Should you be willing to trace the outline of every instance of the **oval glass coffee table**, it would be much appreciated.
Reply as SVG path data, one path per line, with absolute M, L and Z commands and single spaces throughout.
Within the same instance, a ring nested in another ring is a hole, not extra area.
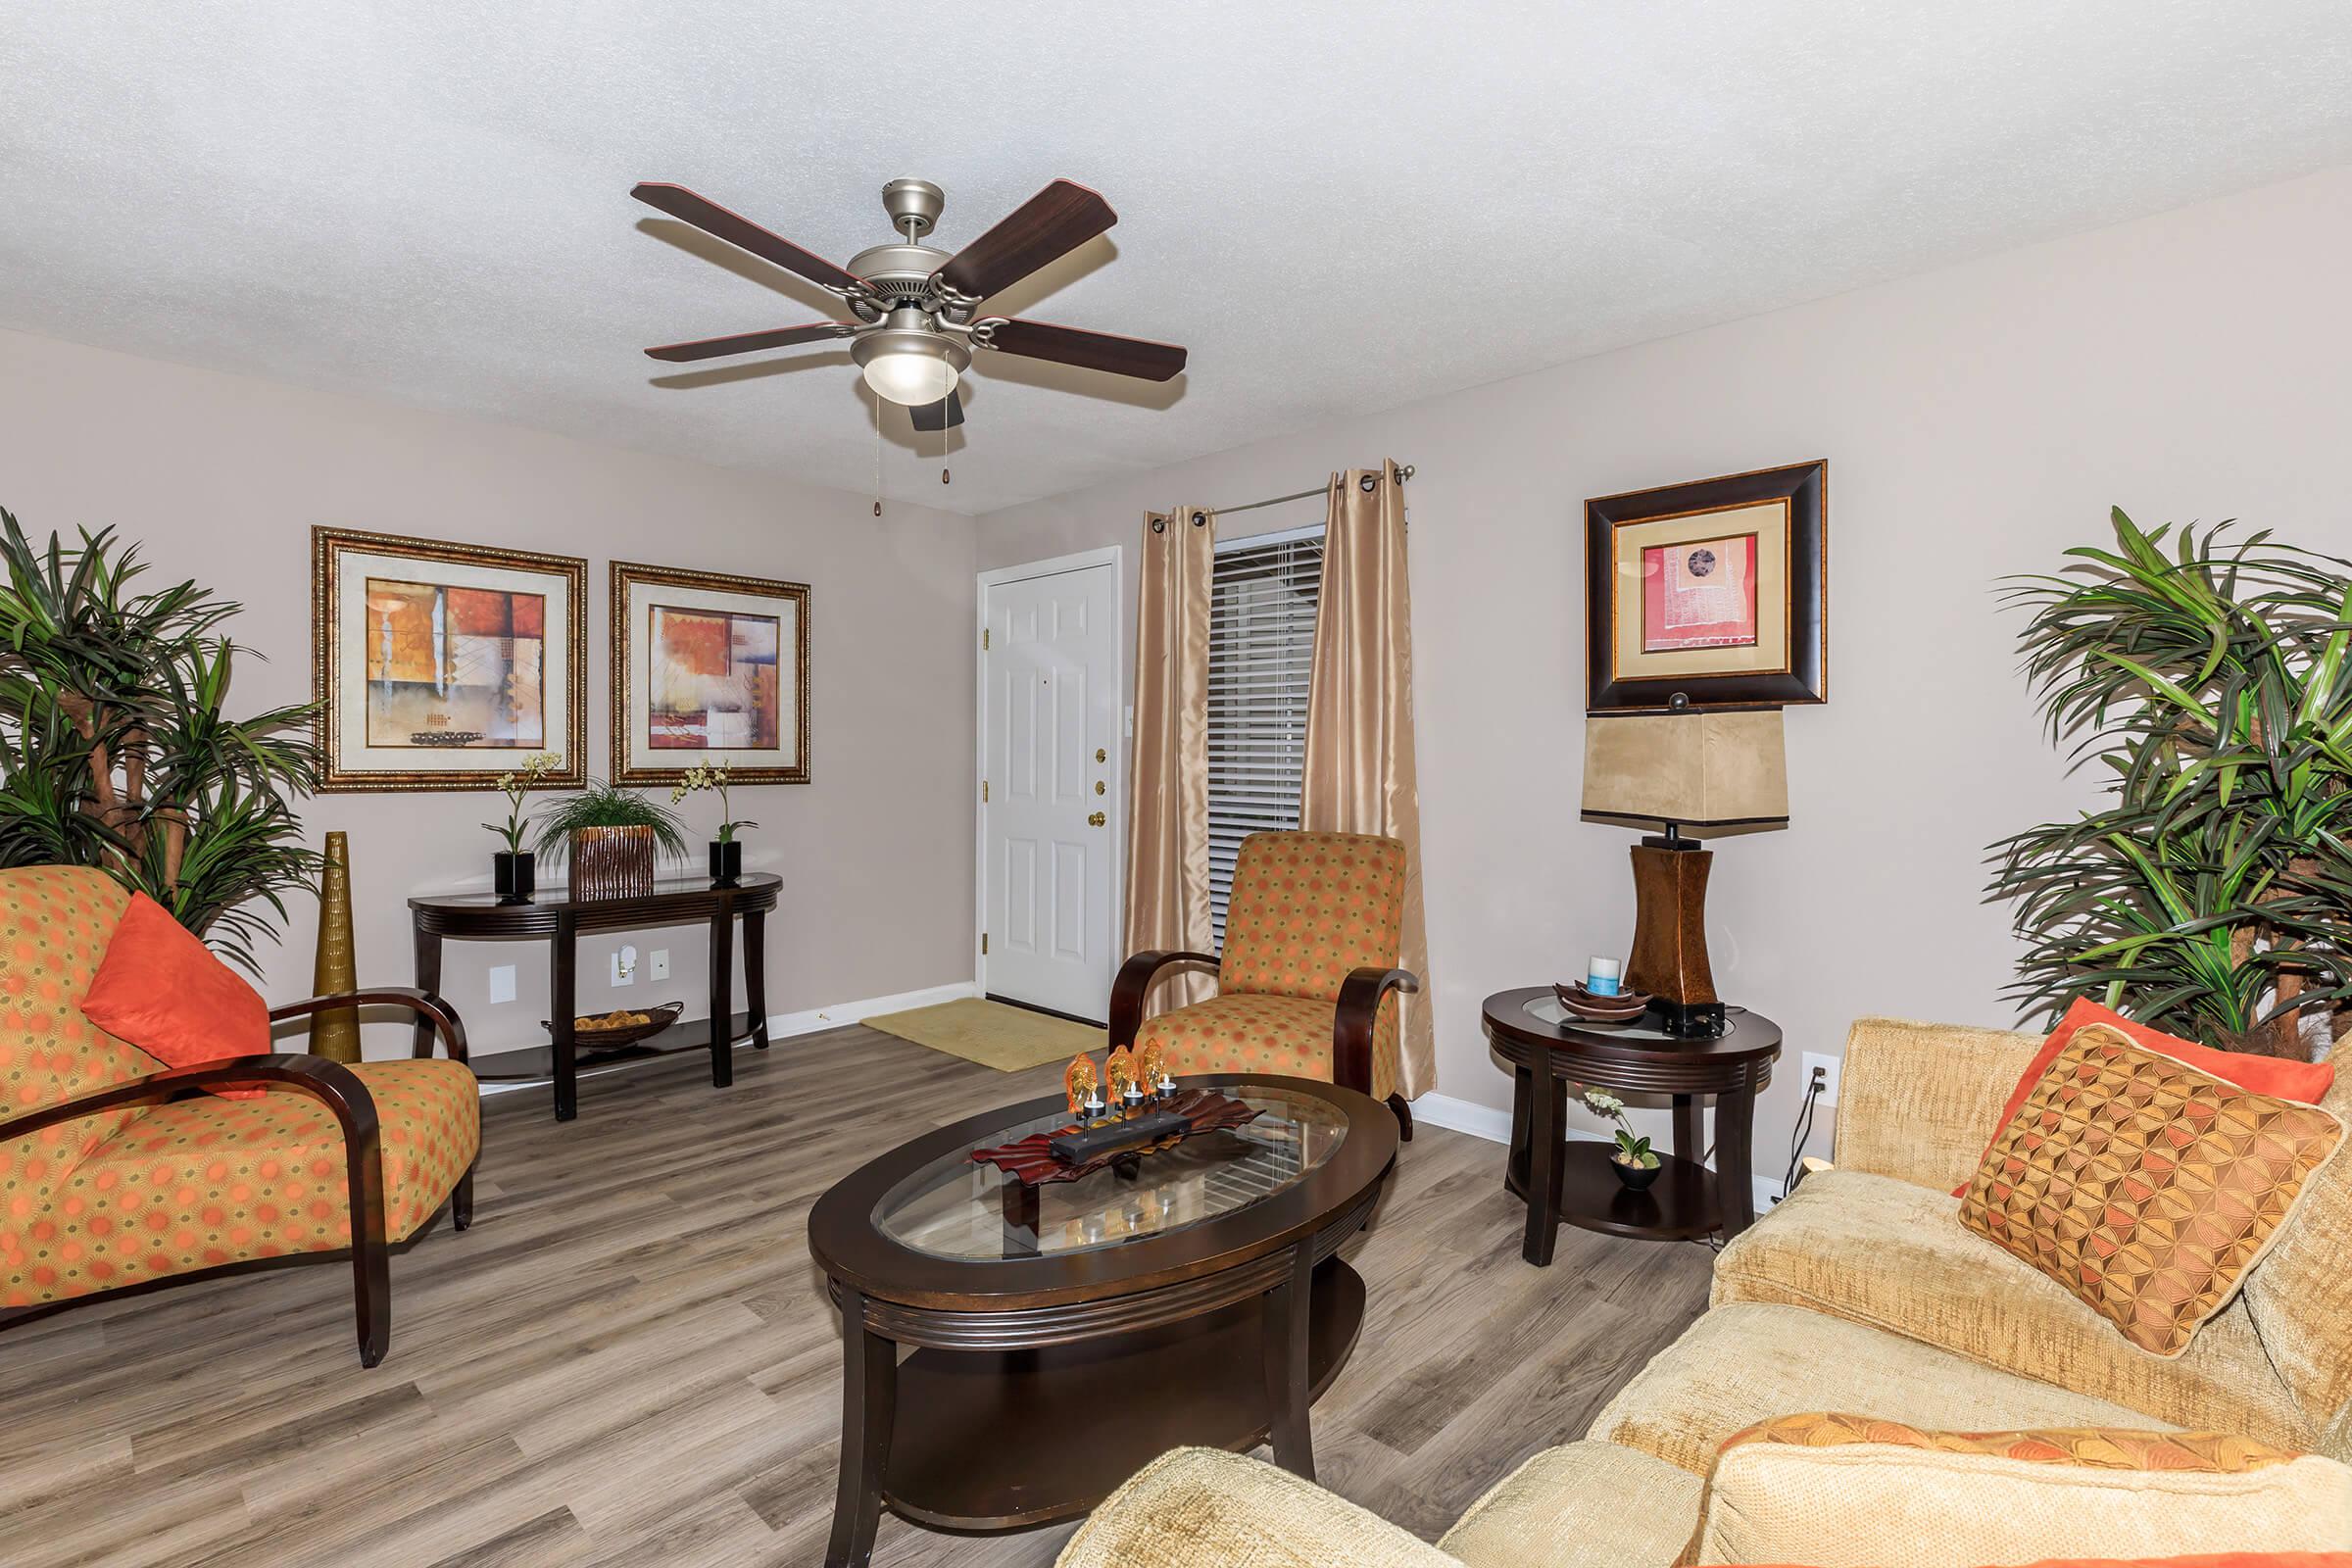
M 882 1505 L 917 1524 L 961 1532 L 1021 1529 L 1081 1515 L 1160 1451 L 1187 1444 L 1242 1450 L 1270 1440 L 1279 1464 L 1313 1475 L 1307 1408 L 1342 1367 L 1361 1325 L 1365 1287 L 1336 1250 L 1367 1221 L 1396 1152 L 1396 1120 L 1385 1105 L 1349 1089 L 1304 1079 L 1210 1074 L 1180 1080 L 1180 1088 L 1215 1087 L 1260 1110 L 1258 1118 L 1072 1181 L 1028 1188 L 969 1153 L 1071 1123 L 1059 1095 L 976 1115 L 908 1142 L 847 1176 L 820 1199 L 809 1216 L 809 1245 L 844 1317 L 843 1446 L 829 1566 L 865 1564 Z

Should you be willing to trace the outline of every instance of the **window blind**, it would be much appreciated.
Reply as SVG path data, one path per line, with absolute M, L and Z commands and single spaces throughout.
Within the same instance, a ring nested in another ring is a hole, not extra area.
M 1219 543 L 1213 567 L 1208 680 L 1209 856 L 1212 927 L 1221 953 L 1235 859 L 1241 841 L 1250 833 L 1298 827 L 1311 655 L 1324 557 L 1323 528 L 1319 527 Z

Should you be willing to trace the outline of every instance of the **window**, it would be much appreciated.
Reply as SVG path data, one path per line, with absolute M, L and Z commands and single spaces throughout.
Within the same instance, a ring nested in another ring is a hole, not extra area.
M 1324 556 L 1323 527 L 1219 542 L 1213 569 L 1208 676 L 1209 854 L 1212 928 L 1221 953 L 1233 871 L 1240 841 L 1253 832 L 1298 829 L 1307 713 L 1309 671 Z

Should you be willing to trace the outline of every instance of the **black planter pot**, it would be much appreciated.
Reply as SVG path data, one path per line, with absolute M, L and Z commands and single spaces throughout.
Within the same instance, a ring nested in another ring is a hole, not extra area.
M 1629 1190 L 1637 1192 L 1644 1191 L 1654 1183 L 1663 1170 L 1663 1162 L 1646 1167 L 1631 1166 L 1612 1156 L 1609 1161 L 1612 1170 L 1621 1184 Z
M 712 886 L 731 887 L 739 885 L 742 869 L 742 845 L 739 840 L 712 841 L 710 846 L 710 867 Z
M 517 905 L 530 903 L 535 890 L 535 854 L 531 852 L 496 852 L 494 856 L 494 886 L 501 905 Z

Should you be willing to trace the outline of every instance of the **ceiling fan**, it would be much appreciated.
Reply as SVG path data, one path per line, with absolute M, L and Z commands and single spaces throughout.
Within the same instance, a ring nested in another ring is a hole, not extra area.
M 1058 178 L 957 253 L 921 243 L 945 208 L 944 191 L 929 181 L 902 177 L 883 187 L 882 204 L 904 238 L 857 253 L 845 270 L 678 184 L 644 181 L 630 191 L 637 200 L 812 282 L 844 300 L 856 320 L 828 321 L 662 345 L 645 351 L 658 361 L 687 362 L 846 338 L 867 384 L 880 398 L 908 407 L 916 429 L 941 430 L 963 422 L 956 387 L 977 348 L 1162 382 L 1184 369 L 1188 352 L 1180 346 L 976 312 L 985 301 L 1113 225 L 1117 216 L 1099 193 Z

